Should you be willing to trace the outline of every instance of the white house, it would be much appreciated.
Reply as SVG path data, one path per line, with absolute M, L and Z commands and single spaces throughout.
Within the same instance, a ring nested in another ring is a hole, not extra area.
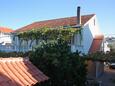
M 104 42 L 103 46 L 104 44 L 104 50 L 105 54 L 106 52 L 110 52 L 110 47 L 108 47 L 109 43 L 105 41 Z
M 13 50 L 12 41 L 12 37 L 11 33 L 13 30 L 9 28 L 4 27 L 0 27 L 0 51 L 4 51 L 9 52 Z
M 33 24 L 28 25 L 16 30 L 16 31 L 13 32 L 16 33 L 27 31 L 30 30 L 34 28 L 50 27 L 56 28 L 54 27 L 63 26 L 68 26 L 68 25 L 73 27 L 73 28 L 77 27 L 82 26 L 83 30 L 82 28 L 82 40 L 80 44 L 80 37 L 77 33 L 74 37 L 74 40 L 71 45 L 71 51 L 74 52 L 77 50 L 81 51 L 81 52 L 86 54 L 89 53 L 94 53 L 94 52 L 102 50 L 102 47 L 101 47 L 104 36 L 103 35 L 100 31 L 99 29 L 98 22 L 97 18 L 95 14 L 84 15 L 80 16 L 80 7 L 78 7 L 77 12 L 77 16 L 69 17 L 66 18 L 62 18 L 50 20 L 41 21 L 32 23 Z M 20 40 L 16 37 L 14 42 L 15 46 L 15 50 L 18 51 L 26 51 L 31 50 L 32 46 L 29 46 L 30 44 L 27 45 L 24 40 L 20 46 L 19 47 Z M 35 45 L 34 41 L 33 43 L 33 47 Z M 18 49 L 21 47 L 21 50 Z
M 111 50 L 115 50 L 115 35 L 113 34 L 107 36 L 106 34 L 106 37 L 104 39 L 104 51 L 106 52 Z

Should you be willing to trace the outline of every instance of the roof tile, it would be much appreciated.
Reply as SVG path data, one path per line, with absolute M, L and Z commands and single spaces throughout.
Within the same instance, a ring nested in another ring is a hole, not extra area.
M 52 27 L 65 26 L 69 26 L 67 25 L 72 26 L 73 26 L 77 24 L 77 18 L 75 15 L 74 17 L 70 17 L 57 19 L 43 21 L 35 22 L 31 24 L 18 29 L 13 32 L 21 32 L 33 29 L 36 29 L 44 27 Z M 92 15 L 87 15 L 81 16 L 81 24 L 83 25 L 91 18 L 96 14 L 90 14 Z
M 44 81 L 48 79 L 48 77 L 46 76 L 38 69 L 27 59 L 21 58 L 0 58 L 0 86 L 30 86 L 40 82 Z
M 9 28 L 4 27 L 0 27 L 0 32 L 8 33 L 13 32 L 13 30 Z
M 98 36 L 94 36 L 96 37 L 94 38 L 91 46 L 89 50 L 89 53 L 94 53 L 101 50 L 100 49 L 100 48 L 103 41 L 104 36 L 102 35 L 96 35 Z

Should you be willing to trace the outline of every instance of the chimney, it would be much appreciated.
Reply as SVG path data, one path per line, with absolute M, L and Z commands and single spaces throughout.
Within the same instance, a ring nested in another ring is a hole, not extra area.
M 80 6 L 78 6 L 77 9 L 77 25 L 80 26 L 81 26 L 81 19 L 80 10 Z

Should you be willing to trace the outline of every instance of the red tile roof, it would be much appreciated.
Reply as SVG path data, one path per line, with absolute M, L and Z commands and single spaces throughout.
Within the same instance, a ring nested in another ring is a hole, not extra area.
M 29 30 L 34 29 L 45 27 L 52 27 L 65 26 L 70 25 L 68 26 L 73 26 L 77 24 L 77 18 L 75 15 L 74 17 L 70 17 L 57 19 L 42 21 L 36 22 L 31 24 L 18 29 L 15 31 L 13 32 L 21 32 Z M 87 15 L 81 16 L 81 24 L 83 25 L 91 18 L 96 14 L 90 14 L 92 15 Z
M 0 58 L 0 86 L 31 86 L 37 83 L 39 83 L 43 81 L 48 80 L 48 77 L 46 76 L 38 69 L 27 59 L 19 58 Z
M 95 38 L 94 38 L 91 46 L 89 50 L 89 53 L 94 53 L 101 50 L 100 49 L 100 48 L 103 41 L 104 37 L 103 35 L 97 35 L 99 36 L 95 36 Z
M 4 27 L 0 27 L 0 32 L 7 33 L 9 33 L 13 31 L 12 29 Z

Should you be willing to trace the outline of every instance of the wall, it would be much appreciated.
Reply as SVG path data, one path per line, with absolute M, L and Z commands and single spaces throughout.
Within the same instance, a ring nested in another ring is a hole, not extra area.
M 106 53 L 110 51 L 110 48 L 108 46 L 108 42 L 104 42 L 103 46 L 104 48 L 104 52 Z
M 5 33 L 0 32 L 0 43 L 4 42 L 7 43 L 11 43 L 12 39 L 10 35 L 11 34 Z
M 96 16 L 96 15 L 90 19 L 83 27 L 82 34 L 83 37 L 82 38 L 81 45 L 72 44 L 71 47 L 71 51 L 74 52 L 77 50 L 81 51 L 83 53 L 87 54 L 88 53 L 91 46 L 94 38 L 95 38 L 95 36 L 102 34 L 99 29 L 98 22 Z M 78 37 L 74 38 L 77 39 L 77 38 Z M 79 42 L 78 40 L 77 42 Z
M 88 72 L 87 77 L 89 78 L 93 78 L 91 79 L 98 78 L 104 73 L 104 62 L 99 61 L 95 61 L 89 60 L 87 62 L 87 74 Z
M 82 32 L 82 39 L 80 40 L 75 40 L 78 42 L 82 41 L 81 42 L 81 44 L 80 45 L 76 45 L 76 42 L 75 43 L 71 45 L 71 51 L 74 52 L 77 50 L 82 52 L 83 53 L 87 54 L 90 47 L 92 43 L 93 39 L 92 34 L 89 28 L 90 28 L 89 25 L 90 24 L 88 24 L 84 26 Z M 74 38 L 77 39 L 77 37 Z M 80 38 L 80 37 L 79 36 L 79 38 Z
M 14 51 L 20 52 L 24 52 L 32 50 L 33 46 L 37 45 L 36 44 L 36 41 L 35 40 L 31 41 L 33 40 L 24 41 L 26 40 L 21 40 L 16 36 L 14 34 L 15 40 L 13 40 L 14 47 Z
M 12 35 L 10 33 L 6 33 L 0 32 L 0 51 L 4 51 L 9 52 L 13 51 L 12 40 Z
M 83 39 L 84 50 L 83 48 L 85 54 L 87 54 L 88 53 L 90 48 L 93 41 L 93 37 L 90 29 L 89 24 L 88 24 L 84 26 L 84 33 L 83 37 L 84 41 Z
M 87 77 L 91 79 L 95 78 L 96 76 L 96 66 L 95 62 L 91 61 L 93 60 L 88 60 L 87 63 Z
M 102 35 L 102 34 L 99 27 L 98 21 L 96 15 L 90 19 L 84 26 L 86 26 L 89 22 L 89 28 L 92 34 L 92 35 L 94 39 L 96 35 Z
M 104 72 L 104 62 L 98 61 L 96 63 L 96 78 L 100 77 Z

